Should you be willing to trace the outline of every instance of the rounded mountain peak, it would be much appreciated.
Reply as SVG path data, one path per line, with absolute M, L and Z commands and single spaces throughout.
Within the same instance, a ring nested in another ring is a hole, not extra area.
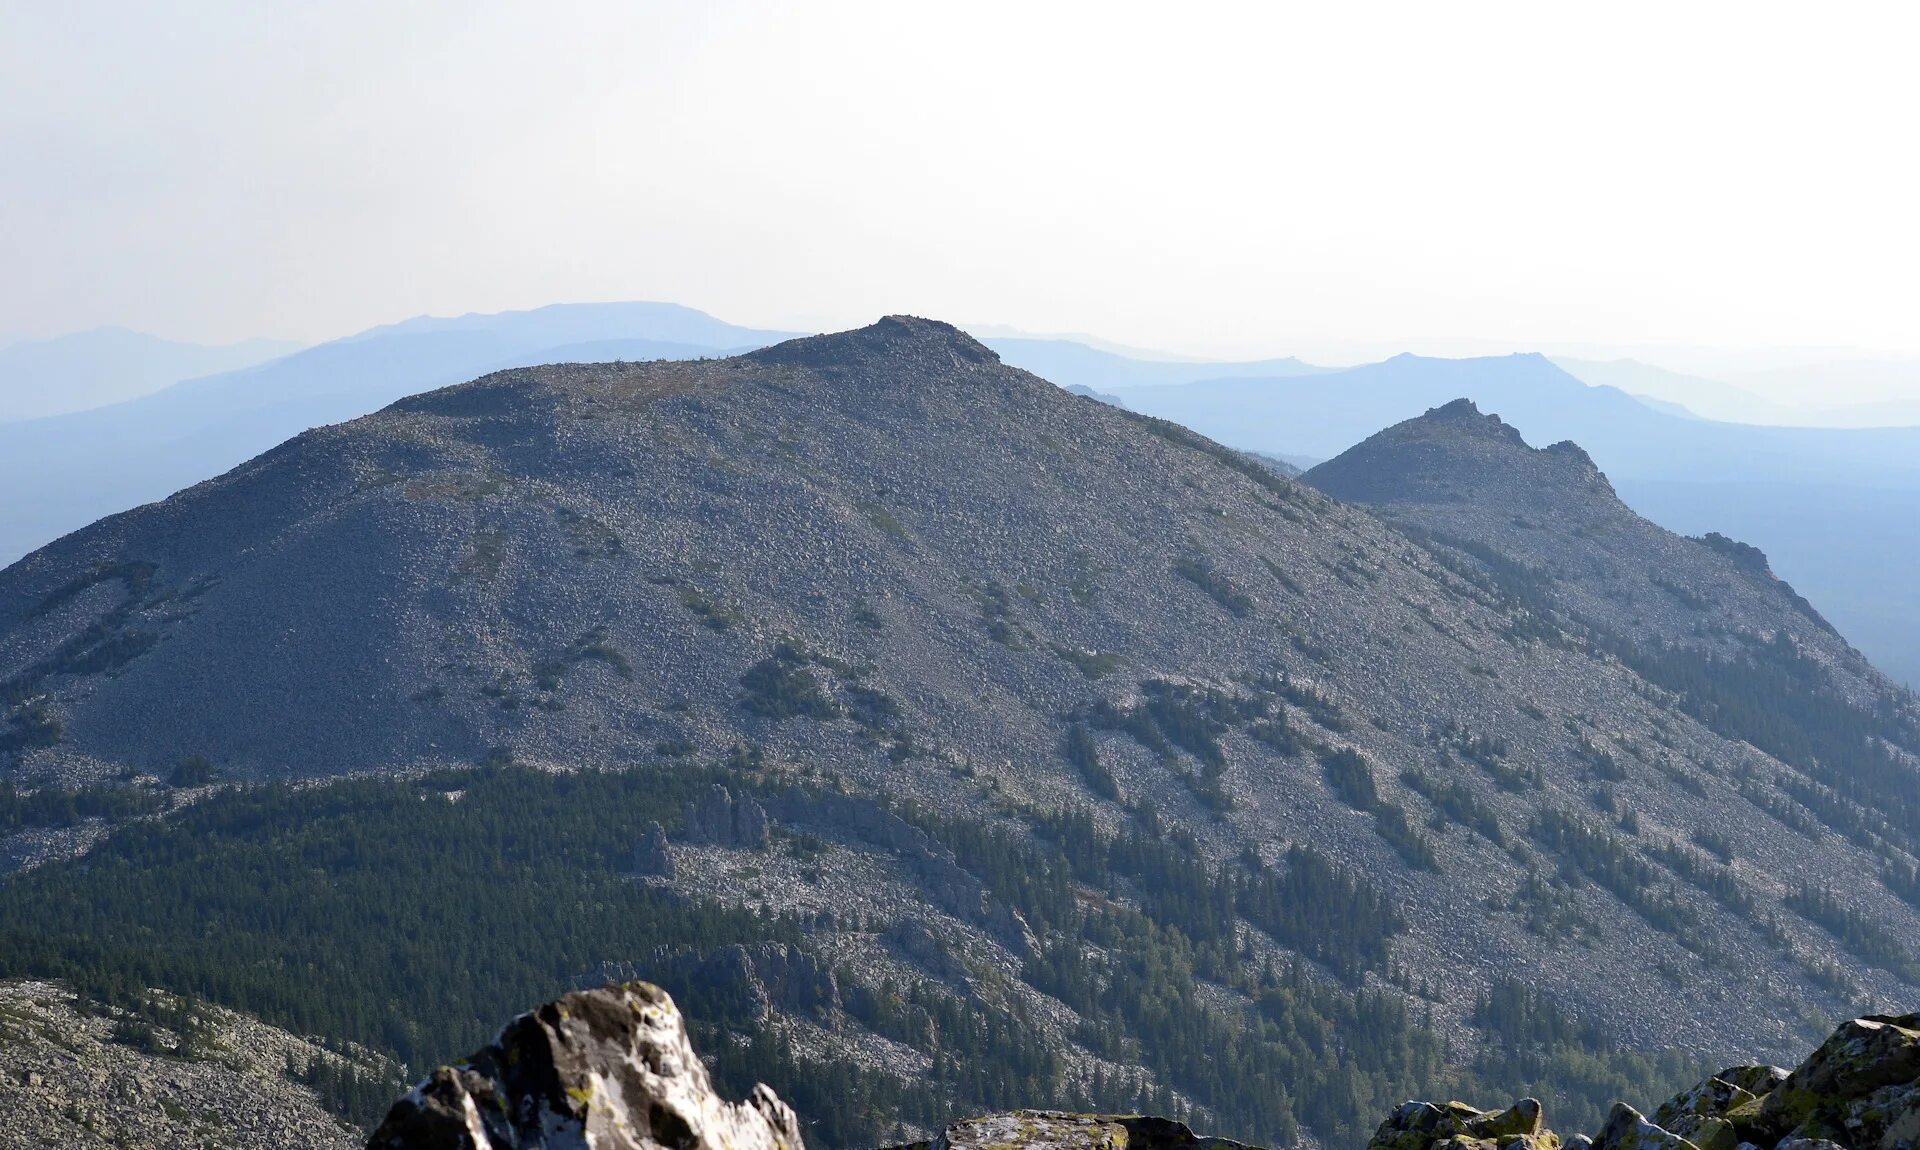
M 818 370 L 845 371 L 871 368 L 954 371 L 999 366 L 1000 356 L 960 329 L 945 322 L 907 315 L 889 315 L 866 327 L 790 340 L 748 354 L 748 358 L 766 363 L 800 366 Z

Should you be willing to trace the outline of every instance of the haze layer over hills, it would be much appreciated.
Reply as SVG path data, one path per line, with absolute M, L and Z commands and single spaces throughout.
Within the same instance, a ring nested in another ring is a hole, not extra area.
M 132 399 L 184 379 L 252 366 L 299 350 L 297 344 L 267 340 L 251 340 L 227 346 L 206 346 L 169 341 L 120 328 L 102 328 L 53 339 L 0 346 L 0 424 L 90 409 Z
M 234 466 L 309 428 L 358 417 L 403 397 L 506 367 L 575 360 L 692 359 L 765 344 L 783 335 L 738 327 L 672 304 L 568 305 L 498 316 L 411 320 L 335 341 L 248 369 L 191 379 L 110 407 L 0 426 L 0 490 L 27 493 L 0 506 L 0 561 L 6 561 L 97 518 L 158 499 Z
M 404 400 L 363 419 L 306 433 L 211 482 L 77 532 L 0 573 L 0 748 L 14 793 L 68 794 L 71 810 L 150 815 L 190 795 L 198 805 L 117 828 L 18 801 L 8 851 L 42 864 L 0 887 L 0 974 L 62 976 L 96 987 L 190 984 L 233 1006 L 424 1065 L 470 1049 L 519 1005 L 608 966 L 668 980 L 699 1024 L 748 1037 L 722 1049 L 722 1074 L 766 1079 L 804 1111 L 810 1090 L 878 1123 L 1040 1100 L 1182 1109 L 1251 1136 L 1351 1144 L 1382 1108 L 1431 1084 L 1545 1082 L 1575 1114 L 1623 1083 L 1695 1078 L 1694 1059 L 1798 1050 L 1836 1012 L 1906 998 L 1920 981 L 1920 710 L 1739 543 L 1678 538 L 1634 517 L 1578 447 L 1529 448 L 1513 429 L 1460 404 L 1396 425 L 1310 476 L 1345 503 L 1187 430 L 1065 393 L 945 324 L 895 316 L 858 331 L 791 341 L 728 360 L 520 368 Z M 207 794 L 207 780 L 325 780 L 350 773 L 403 776 Z M 1560 1035 L 1516 1063 L 1505 1027 Z

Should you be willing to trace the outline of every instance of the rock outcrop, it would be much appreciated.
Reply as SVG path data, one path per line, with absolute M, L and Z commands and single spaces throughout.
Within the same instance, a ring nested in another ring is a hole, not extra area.
M 1225 1139 L 1197 1135 L 1184 1123 L 1153 1116 L 1076 1114 L 1054 1111 L 1022 1110 L 971 1118 L 948 1125 L 935 1139 L 910 1144 L 892 1150 L 1005 1150 L 1014 1146 L 1026 1150 L 1246 1150 L 1243 1144 Z
M 510 1022 L 495 1041 L 460 1066 L 442 1067 L 398 1102 L 368 1142 L 369 1150 L 510 1150 L 571 1146 L 610 1150 L 804 1150 L 797 1117 L 768 1087 L 758 1085 L 745 1103 L 728 1103 L 715 1093 L 706 1068 L 693 1051 L 680 1012 L 665 991 L 637 981 L 568 994 Z
M 1592 1150 L 1893 1150 L 1920 1148 L 1920 1014 L 1862 1017 L 1846 1023 L 1793 1072 L 1770 1066 L 1739 1066 L 1725 1069 L 1659 1107 L 1650 1118 L 1626 1103 L 1616 1103 L 1598 1135 L 1566 1140 L 1591 1144 Z M 1480 1111 L 1461 1103 L 1407 1102 L 1384 1122 L 1368 1146 L 1373 1150 L 1556 1150 L 1563 1141 L 1543 1124 L 1540 1103 L 1527 1098 L 1503 1113 Z
M 1559 1138 L 1543 1126 L 1543 1108 L 1536 1099 L 1526 1098 L 1504 1111 L 1482 1111 L 1456 1101 L 1441 1105 L 1413 1100 L 1402 1105 L 1384 1122 L 1370 1144 L 1371 1150 L 1557 1150 L 1560 1145 Z
M 755 800 L 746 796 L 736 799 L 727 788 L 716 784 L 698 803 L 689 803 L 686 811 L 685 834 L 689 842 L 743 849 L 761 850 L 768 844 L 770 833 L 767 811 Z
M 660 823 L 654 822 L 635 848 L 635 871 L 642 875 L 672 879 L 676 873 L 666 833 Z

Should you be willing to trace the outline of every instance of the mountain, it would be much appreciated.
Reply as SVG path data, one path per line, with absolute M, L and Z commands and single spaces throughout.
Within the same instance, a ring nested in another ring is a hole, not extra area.
M 793 334 L 741 327 L 681 305 L 651 301 L 549 305 L 525 311 L 443 317 L 424 316 L 373 328 L 343 341 L 358 343 L 398 336 L 441 335 L 452 333 L 486 333 L 528 347 L 557 347 L 615 339 L 644 339 L 653 342 L 711 348 L 746 348 L 789 337 Z
M 1809 604 L 1773 574 L 1762 552 L 1718 535 L 1684 539 L 1629 510 L 1585 451 L 1571 441 L 1530 449 L 1516 429 L 1462 398 L 1379 433 L 1305 474 L 1306 482 L 1342 501 L 1367 506 L 1398 524 L 1470 552 L 1488 550 L 1538 582 L 1547 611 L 1643 647 L 1673 644 L 1736 655 L 1753 620 L 1763 620 L 1799 652 L 1819 662 L 1849 697 L 1869 697 L 1881 688 L 1878 677 Z
M 1726 422 L 1811 428 L 1895 428 L 1920 426 L 1920 369 L 1914 362 L 1821 364 L 1742 375 L 1757 391 L 1628 359 L 1600 361 L 1554 356 L 1553 362 L 1586 383 L 1624 390 L 1656 406 L 1675 404 L 1691 414 Z M 1836 386 L 1850 387 L 1857 393 L 1882 393 L 1878 399 L 1845 403 L 1807 401 L 1809 396 L 1830 397 Z
M 1345 503 L 1180 427 L 1066 393 L 943 323 L 893 316 L 862 330 L 790 341 L 726 360 L 515 368 L 305 433 L 220 477 L 74 533 L 0 572 L 0 845 L 24 866 L 0 883 L 0 976 L 58 978 L 107 1005 L 181 988 L 287 1028 L 429 1068 L 480 1046 L 499 1017 L 570 988 L 641 975 L 671 990 L 732 1096 L 766 1081 L 834 1147 L 934 1131 L 955 1113 L 1030 1105 L 1163 1114 L 1282 1143 L 1357 1147 L 1387 1108 L 1427 1092 L 1486 1097 L 1537 1086 L 1572 1124 L 1598 1126 L 1612 1097 L 1670 1094 L 1734 1052 L 1793 1052 L 1858 1004 L 1898 1003 L 1920 984 L 1920 711 L 1731 540 L 1678 541 L 1636 522 L 1574 448 L 1539 453 L 1470 411 L 1440 411 L 1383 444 L 1375 462 L 1423 497 L 1547 502 L 1423 528 L 1398 510 Z M 1604 534 L 1567 570 L 1531 560 L 1514 514 Z
M 135 398 L 183 379 L 249 367 L 299 350 L 299 345 L 282 341 L 254 340 L 223 346 L 208 346 L 171 341 L 121 328 L 107 327 L 42 341 L 17 343 L 0 348 L 0 424 L 91 409 Z
M 1913 486 L 1920 483 L 1920 428 L 1836 429 L 1752 426 L 1682 418 L 1659 412 L 1614 387 L 1586 385 L 1541 355 L 1522 355 L 1447 361 L 1403 354 L 1379 363 L 1305 377 L 1217 380 L 1153 389 L 1110 388 L 1131 408 L 1180 422 L 1244 448 L 1331 458 L 1379 428 L 1465 394 L 1542 441 L 1577 438 L 1614 478 L 1735 481 L 1799 479 Z
M 786 334 L 737 327 L 673 304 L 634 303 L 559 306 L 487 316 L 413 320 L 322 345 L 252 368 L 188 380 L 126 402 L 78 413 L 0 425 L 0 490 L 32 494 L 0 505 L 0 562 L 5 562 L 100 517 L 152 501 L 226 470 L 311 427 L 352 419 L 410 395 L 507 367 L 584 359 L 697 358 L 767 344 Z
M 1125 407 L 1117 398 L 1107 393 L 1100 392 L 1083 385 L 1074 384 L 1064 386 L 1071 393 L 1119 407 Z
M 1920 359 L 1903 357 L 1871 357 L 1855 354 L 1846 356 L 1776 365 L 1734 373 L 1726 378 L 1736 386 L 1784 402 L 1798 402 L 1807 395 L 1826 397 L 1829 403 L 1842 396 L 1836 408 L 1905 403 L 1908 411 L 1920 392 Z
M 1067 387 L 1082 386 L 1104 391 L 1116 388 L 1166 386 L 1210 379 L 1252 377 L 1265 378 L 1315 374 L 1327 370 L 1290 358 L 1237 362 L 1165 360 L 1131 357 L 1071 340 L 1005 337 L 982 340 L 1007 363 Z
M 1726 422 L 1791 426 L 1807 424 L 1797 408 L 1782 405 L 1724 382 L 1671 370 L 1629 358 L 1602 361 L 1552 355 L 1551 362 L 1588 385 L 1615 388 L 1656 404 L 1674 405 L 1697 417 Z
M 1539 442 L 1578 441 L 1636 510 L 1674 528 L 1698 533 L 1737 523 L 1744 538 L 1765 550 L 1776 567 L 1876 661 L 1909 682 L 1920 682 L 1920 645 L 1912 641 L 1916 619 L 1907 580 L 1908 557 L 1920 551 L 1920 519 L 1887 511 L 1891 504 L 1920 495 L 1920 428 L 1832 429 L 1749 426 L 1685 418 L 1660 412 L 1612 387 L 1585 385 L 1540 355 L 1523 355 L 1474 360 L 1437 360 L 1408 356 L 1319 376 L 1264 380 L 1219 380 L 1165 388 L 1117 390 L 1116 397 L 1134 410 L 1178 422 L 1239 449 L 1329 459 L 1383 427 L 1465 395 Z M 1853 562 L 1837 563 L 1827 541 L 1835 534 L 1857 541 L 1847 552 Z M 1810 497 L 1815 490 L 1841 493 L 1829 502 Z M 1804 515 L 1783 515 L 1786 506 L 1807 508 Z
M 1620 482 L 1620 493 L 1636 510 L 1679 532 L 1697 536 L 1716 530 L 1746 540 L 1766 540 L 1773 561 L 1817 602 L 1822 612 L 1888 673 L 1909 684 L 1920 683 L 1920 598 L 1900 573 L 1920 570 L 1920 532 L 1912 529 L 1914 492 L 1897 487 L 1798 482 L 1717 484 L 1711 481 L 1655 481 Z M 1781 540 L 1789 545 L 1784 559 L 1777 550 Z

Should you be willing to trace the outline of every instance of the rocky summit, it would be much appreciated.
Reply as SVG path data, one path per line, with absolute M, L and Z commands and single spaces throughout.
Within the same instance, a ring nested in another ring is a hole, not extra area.
M 1886 690 L 1885 681 L 1805 600 L 1772 574 L 1763 552 L 1720 535 L 1686 538 L 1648 522 L 1625 505 L 1585 451 L 1570 441 L 1532 449 L 1516 429 L 1464 398 L 1387 429 L 1306 473 L 1305 481 L 1340 500 L 1368 507 L 1440 548 L 1485 562 L 1489 553 L 1505 566 L 1502 575 L 1566 625 L 1640 643 L 1677 644 L 1728 656 L 1740 653 L 1742 639 L 1760 631 L 1781 636 L 1831 677 L 1833 686 L 1852 698 L 1870 699 Z
M 670 987 L 725 1089 L 767 1082 L 806 1116 L 815 1148 L 936 1139 L 955 1115 L 1031 1107 L 1148 1112 L 1265 1142 L 1359 1146 L 1385 1110 L 1410 1096 L 1538 1094 L 1569 1122 L 1597 1129 L 1613 1096 L 1662 1097 L 1737 1056 L 1784 1061 L 1849 1015 L 1909 1009 L 1920 963 L 1920 711 L 1738 543 L 1667 535 L 1632 516 L 1577 448 L 1535 449 L 1468 405 L 1439 409 L 1298 480 L 1183 429 L 1061 391 L 942 323 L 901 316 L 724 360 L 559 365 L 498 373 L 300 436 L 219 478 L 70 535 L 0 573 L 0 976 L 51 979 L 116 1010 L 153 990 L 198 993 L 275 1025 L 426 1068 L 473 1050 L 509 1011 L 620 974 Z

